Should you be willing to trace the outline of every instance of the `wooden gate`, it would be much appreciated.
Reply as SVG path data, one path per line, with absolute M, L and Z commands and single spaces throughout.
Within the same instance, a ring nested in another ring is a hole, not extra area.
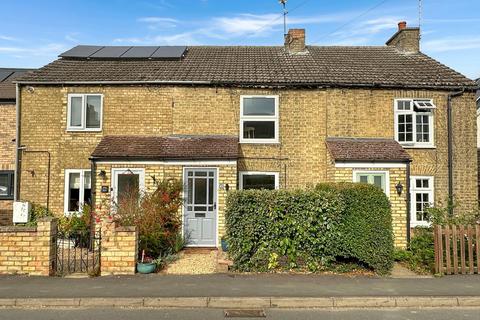
M 479 268 L 480 266 L 480 225 L 475 225 L 461 226 L 454 225 L 450 226 L 434 226 L 435 270 L 436 274 L 480 274 Z

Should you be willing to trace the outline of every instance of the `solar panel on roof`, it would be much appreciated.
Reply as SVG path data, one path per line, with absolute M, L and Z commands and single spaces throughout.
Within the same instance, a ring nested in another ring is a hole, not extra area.
M 83 45 L 79 45 L 59 55 L 59 57 L 67 57 L 82 58 L 86 58 L 103 48 L 105 47 L 101 46 L 97 46 Z
M 101 49 L 94 53 L 94 54 L 90 55 L 91 58 L 119 58 L 128 51 L 131 47 L 132 46 L 106 46 Z
M 151 58 L 176 58 L 180 59 L 183 55 L 186 50 L 186 46 L 161 46 L 152 54 Z
M 14 73 L 10 70 L 0 70 L 0 82 L 4 80 L 9 77 L 9 76 L 13 74 Z
M 121 58 L 149 58 L 158 48 L 158 46 L 134 46 L 129 50 L 122 55 Z
M 69 58 L 105 58 L 109 59 L 116 58 L 120 59 L 127 58 L 139 58 L 170 59 L 178 59 L 182 58 L 187 48 L 186 46 L 110 46 L 91 46 L 79 45 L 59 55 L 60 57 Z

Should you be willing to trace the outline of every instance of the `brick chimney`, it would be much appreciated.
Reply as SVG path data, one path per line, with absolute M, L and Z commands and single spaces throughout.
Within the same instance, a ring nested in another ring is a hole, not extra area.
M 399 51 L 405 53 L 416 53 L 420 52 L 420 28 L 407 28 L 407 22 L 402 21 L 398 23 L 398 30 L 386 43 L 387 46 L 395 47 Z
M 306 51 L 305 40 L 305 29 L 289 29 L 288 33 L 285 37 L 285 50 L 290 53 L 293 54 L 305 53 Z

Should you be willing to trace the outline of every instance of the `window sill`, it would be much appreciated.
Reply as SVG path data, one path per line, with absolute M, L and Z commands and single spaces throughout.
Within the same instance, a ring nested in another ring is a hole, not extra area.
M 401 146 L 405 149 L 436 149 L 436 146 L 434 145 L 405 145 L 401 144 Z
M 13 196 L 9 197 L 0 197 L 0 201 L 5 200 L 11 200 L 9 201 L 14 200 L 14 197 Z
M 431 223 L 429 222 L 416 222 L 418 221 L 412 222 L 411 220 L 410 225 L 411 228 L 420 227 L 431 227 Z
M 240 140 L 239 144 L 263 144 L 276 145 L 280 145 L 280 142 L 278 141 L 269 141 L 261 140 L 257 141 L 251 140 Z
M 102 132 L 102 129 L 67 129 L 66 132 L 69 133 L 73 133 L 90 132 Z

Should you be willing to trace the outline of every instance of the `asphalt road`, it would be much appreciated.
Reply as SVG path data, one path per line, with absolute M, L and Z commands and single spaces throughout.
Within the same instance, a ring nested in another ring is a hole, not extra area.
M 463 276 L 456 276 L 426 279 L 397 279 L 377 277 L 352 277 L 329 275 L 302 275 L 272 274 L 250 275 L 222 274 L 191 276 L 166 276 L 155 274 L 117 277 L 111 276 L 82 279 L 76 279 L 45 277 L 0 276 L 0 298 L 35 298 L 130 297 L 278 297 L 326 297 L 351 296 L 480 296 L 480 279 L 479 275 Z
M 292 320 L 297 319 L 308 320 L 312 319 L 331 320 L 398 320 L 415 319 L 436 320 L 467 319 L 480 320 L 480 309 L 426 309 L 418 310 L 400 309 L 378 310 L 350 310 L 338 311 L 316 310 L 290 310 L 278 309 L 266 310 L 266 318 L 224 318 L 224 310 L 206 309 L 143 309 L 139 310 L 123 309 L 78 309 L 74 310 L 58 309 L 0 309 L 0 319 L 5 320 L 89 320 L 124 320 L 137 319 L 148 320 L 177 319 L 188 320 L 247 319 L 259 319 Z

